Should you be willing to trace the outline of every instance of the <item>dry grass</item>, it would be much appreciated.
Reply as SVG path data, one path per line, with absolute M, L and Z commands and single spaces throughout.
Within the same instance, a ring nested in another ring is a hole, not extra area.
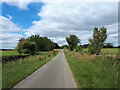
M 73 57 L 74 57 L 81 60 L 91 60 L 95 58 L 95 55 L 87 54 L 89 53 L 81 54 L 77 52 L 67 50 L 67 52 L 69 52 L 72 56 Z

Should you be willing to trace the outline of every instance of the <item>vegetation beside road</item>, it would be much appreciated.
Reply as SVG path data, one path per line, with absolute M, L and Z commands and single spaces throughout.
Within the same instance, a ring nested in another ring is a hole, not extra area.
M 36 55 L 25 58 L 14 62 L 9 62 L 2 65 L 2 74 L 3 78 L 2 79 L 3 88 L 10 88 L 20 81 L 25 78 L 33 72 L 44 64 L 46 63 L 54 57 L 57 53 L 53 54 L 49 52 L 39 52 L 40 55 Z
M 87 53 L 85 54 L 81 54 L 77 52 L 66 50 L 65 51 L 65 55 L 68 62 L 72 71 L 77 82 L 78 87 L 81 88 L 118 88 L 119 86 L 118 80 L 119 75 L 118 74 L 120 73 L 118 73 L 120 69 L 120 64 L 118 63 L 118 59 L 116 58 L 110 58 L 101 56 L 97 56 L 91 55 Z
M 5 63 L 9 61 L 15 61 L 20 59 L 21 58 L 22 59 L 28 56 L 31 56 L 28 54 L 20 54 L 16 51 L 0 51 L 1 55 L 0 54 L 0 58 L 2 58 L 2 63 Z

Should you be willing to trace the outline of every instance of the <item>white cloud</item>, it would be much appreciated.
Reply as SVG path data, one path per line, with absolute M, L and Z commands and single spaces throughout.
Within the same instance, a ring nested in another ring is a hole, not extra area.
M 73 0 L 75 1 L 71 0 L 51 0 L 53 1 L 49 0 L 0 0 L 3 2 L 59 2 L 57 3 L 62 2 L 119 2 L 119 0 Z
M 88 43 L 88 39 L 92 34 L 93 29 L 96 25 L 96 27 L 106 26 L 108 29 L 108 34 L 114 34 L 116 35 L 118 33 L 117 30 L 117 23 L 116 25 L 118 18 L 118 4 L 116 3 L 107 3 L 103 2 L 99 3 L 91 2 L 87 3 L 79 2 L 70 3 L 72 2 L 60 2 L 62 3 L 48 2 L 50 3 L 46 3 L 42 8 L 42 11 L 39 13 L 38 14 L 42 19 L 43 20 L 35 21 L 33 22 L 33 26 L 32 26 L 28 29 L 26 34 L 30 35 L 31 34 L 40 34 L 51 38 L 55 41 L 61 44 L 63 43 L 61 42 L 65 42 L 65 37 L 71 34 L 76 34 L 80 38 L 82 43 Z M 107 39 L 109 40 L 108 41 L 113 39 L 110 39 L 115 37 L 115 36 L 111 36 L 111 37 Z M 118 37 L 114 38 L 117 39 L 117 38 Z M 62 38 L 62 40 L 59 39 Z M 64 41 L 63 39 L 64 36 Z
M 9 5 L 18 7 L 20 9 L 27 10 L 28 9 L 28 5 L 33 2 L 39 2 L 50 3 L 54 3 L 55 2 L 56 3 L 65 2 L 69 3 L 67 2 L 119 2 L 119 0 L 2 0 L 0 1 L 5 2 Z
M 13 19 L 13 17 L 9 15 L 6 16 L 11 20 Z
M 21 28 L 12 22 L 10 18 L 5 18 L 7 17 L 0 16 L 0 21 L 1 19 L 0 26 L 2 26 L 2 32 L 10 32 L 21 31 Z
M 116 46 L 118 42 L 117 34 L 118 32 L 117 24 L 118 16 L 117 10 L 118 12 L 118 4 L 116 3 L 107 3 L 103 2 L 99 3 L 91 2 L 75 2 L 75 1 L 71 3 L 72 2 L 55 2 L 47 0 L 40 0 L 46 4 L 42 7 L 42 9 L 38 14 L 42 19 L 43 20 L 33 21 L 33 26 L 29 26 L 31 27 L 25 30 L 27 31 L 26 34 L 28 35 L 35 34 L 39 34 L 43 36 L 46 36 L 50 38 L 61 45 L 63 44 L 67 44 L 65 40 L 65 37 L 71 34 L 74 34 L 78 36 L 81 40 L 82 44 L 87 43 L 88 43 L 88 38 L 91 37 L 93 29 L 96 25 L 96 27 L 106 26 L 108 30 L 108 37 L 107 42 L 113 42 Z M 6 47 L 14 45 L 14 47 L 17 43 L 17 39 L 20 37 L 22 37 L 22 35 L 18 34 L 11 34 L 7 32 L 21 31 L 21 28 L 12 22 L 10 18 L 0 17 L 1 18 L 3 19 L 3 23 L 1 23 L 0 24 L 2 24 L 3 32 L 9 37 L 4 36 L 4 46 Z M 33 2 L 33 0 L 15 1 L 17 3 L 11 3 L 7 0 L 6 1 L 9 5 L 13 5 L 21 9 L 27 9 L 29 4 Z M 11 41 L 13 38 L 14 43 Z
M 1 22 L 0 21 L 1 31 L 2 29 L 0 36 L 0 45 L 2 45 L 2 47 L 0 47 L 1 48 L 15 48 L 17 44 L 18 40 L 18 39 L 22 37 L 22 35 L 20 34 L 12 33 L 15 32 L 22 31 L 22 29 L 12 22 L 10 18 L 5 18 L 7 17 L 0 16 L 0 20 Z
M 119 39 L 118 34 L 118 23 L 115 24 L 111 25 L 109 25 L 107 26 L 108 32 L 108 37 L 106 41 L 106 42 L 110 42 L 114 44 L 116 46 L 120 45 L 118 43 L 118 37 Z
M 20 9 L 27 10 L 28 9 L 28 5 L 33 2 L 35 1 L 33 0 L 2 0 L 2 2 L 6 2 L 8 5 L 18 7 Z

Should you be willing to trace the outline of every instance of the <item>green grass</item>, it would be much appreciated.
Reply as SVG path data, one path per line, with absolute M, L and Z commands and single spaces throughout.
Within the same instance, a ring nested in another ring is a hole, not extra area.
M 1 54 L 2 52 L 2 57 L 5 56 L 11 56 L 18 55 L 22 55 L 20 54 L 16 51 L 0 51 Z
M 102 53 L 107 54 L 117 54 L 118 52 L 118 48 L 103 48 L 101 51 Z
M 118 54 L 118 48 L 103 48 L 102 50 L 101 48 L 101 53 L 104 54 Z M 84 48 L 83 51 L 84 52 L 88 53 L 88 48 Z
M 68 62 L 70 66 L 76 81 L 77 81 L 77 86 L 80 88 L 117 88 L 119 84 L 118 83 L 118 69 L 120 66 L 120 64 L 117 64 L 117 59 L 108 58 L 102 57 L 96 57 L 88 55 L 87 54 L 81 55 L 75 52 L 65 51 L 65 54 Z
M 45 60 L 38 60 L 37 56 L 34 56 L 28 57 L 24 59 L 19 60 L 14 62 L 9 62 L 5 64 L 2 64 L 2 80 L 3 88 L 10 88 L 20 81 L 25 78 L 30 74 L 40 67 L 47 62 L 52 59 L 55 55 L 50 56 L 52 57 L 47 57 L 47 59 Z M 46 55 L 50 52 L 44 52 L 44 55 Z M 42 52 L 41 54 L 43 54 Z

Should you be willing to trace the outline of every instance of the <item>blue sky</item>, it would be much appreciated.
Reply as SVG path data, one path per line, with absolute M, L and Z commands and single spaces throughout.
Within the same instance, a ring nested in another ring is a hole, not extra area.
M 32 27 L 32 22 L 36 20 L 36 21 L 42 19 L 37 15 L 38 11 L 39 13 L 41 8 L 44 4 L 40 2 L 38 3 L 34 2 L 28 5 L 28 10 L 21 10 L 21 9 L 14 7 L 16 6 L 11 6 L 5 3 L 2 3 L 2 16 L 7 17 L 7 15 L 9 15 L 13 17 L 12 21 L 17 24 L 23 27 L 22 28 L 22 29 L 26 29 L 30 27 L 31 25 Z
M 45 2 L 45 0 L 39 0 L 42 2 L 34 2 L 34 0 L 16 0 L 16 2 L 10 2 L 6 0 L 5 2 L 2 2 L 2 15 L 0 16 L 0 20 L 2 20 L 2 22 L 0 22 L 0 26 L 2 26 L 2 32 L 0 35 L 1 39 L 0 40 L 0 44 L 2 44 L 2 48 L 15 48 L 17 45 L 19 38 L 23 37 L 27 37 L 31 35 L 32 34 L 38 34 L 44 36 L 46 36 L 51 39 L 55 42 L 61 45 L 67 44 L 65 38 L 71 34 L 74 34 L 78 36 L 81 40 L 81 44 L 85 44 L 89 43 L 88 40 L 92 35 L 94 26 L 95 27 L 100 27 L 104 26 L 108 29 L 107 30 L 108 37 L 106 41 L 107 42 L 113 43 L 116 47 L 118 44 L 118 3 L 116 2 L 73 2 L 75 1 L 69 2 L 65 2 L 61 0 L 61 2 L 55 2 L 49 1 Z

